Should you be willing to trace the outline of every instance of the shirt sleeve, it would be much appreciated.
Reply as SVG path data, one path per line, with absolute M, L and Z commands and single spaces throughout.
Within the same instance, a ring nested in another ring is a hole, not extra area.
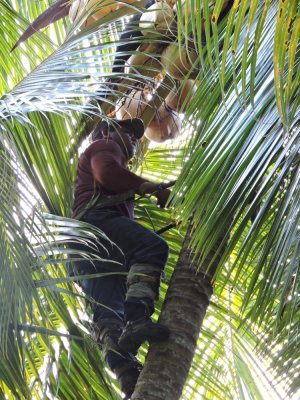
M 147 182 L 147 180 L 133 173 L 126 168 L 126 161 L 121 149 L 118 144 L 111 141 L 99 141 L 92 147 L 90 157 L 90 164 L 92 173 L 97 182 L 106 189 L 114 193 L 121 193 L 133 189 L 137 189 L 142 183 Z

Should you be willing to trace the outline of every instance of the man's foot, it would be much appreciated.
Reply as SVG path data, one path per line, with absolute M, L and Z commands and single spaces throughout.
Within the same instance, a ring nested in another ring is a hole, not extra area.
M 136 362 L 127 362 L 122 363 L 116 367 L 113 370 L 116 375 L 118 381 L 120 385 L 120 387 L 122 391 L 125 395 L 125 399 L 130 399 L 131 396 L 133 392 L 140 373 L 142 368 L 142 364 L 140 364 L 136 359 Z
M 170 333 L 169 329 L 165 326 L 158 323 L 153 323 L 151 319 L 147 317 L 143 317 L 139 319 L 132 321 L 128 321 L 119 339 L 118 344 L 122 350 L 136 355 L 138 349 L 144 341 L 155 342 L 163 341 L 168 339 Z

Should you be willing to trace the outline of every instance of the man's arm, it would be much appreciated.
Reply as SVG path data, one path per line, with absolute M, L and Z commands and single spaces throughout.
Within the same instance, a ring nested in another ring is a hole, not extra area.
M 126 163 L 124 160 L 124 156 L 118 144 L 111 141 L 103 142 L 96 143 L 92 152 L 90 162 L 92 172 L 95 179 L 106 189 L 114 193 L 121 193 L 132 189 L 137 190 L 141 184 L 147 182 L 147 180 L 133 173 L 126 168 Z
M 132 189 L 136 191 L 136 193 L 143 195 L 148 194 L 153 194 L 157 199 L 157 203 L 161 208 L 164 208 L 171 193 L 169 189 L 163 187 L 163 183 L 158 183 L 150 182 L 128 170 L 127 168 L 122 166 L 122 162 L 124 165 L 124 156 L 118 144 L 111 141 L 105 142 L 98 142 L 93 151 L 91 157 L 91 168 L 94 178 L 106 189 L 114 193 L 122 193 Z

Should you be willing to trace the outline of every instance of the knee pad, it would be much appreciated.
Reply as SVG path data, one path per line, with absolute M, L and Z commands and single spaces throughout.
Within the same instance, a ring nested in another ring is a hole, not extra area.
M 160 267 L 148 264 L 134 264 L 130 269 L 127 278 L 127 289 L 128 287 L 126 298 L 130 297 L 139 298 L 137 299 L 148 298 L 154 300 L 158 298 L 159 292 L 160 281 L 162 270 L 162 268 Z

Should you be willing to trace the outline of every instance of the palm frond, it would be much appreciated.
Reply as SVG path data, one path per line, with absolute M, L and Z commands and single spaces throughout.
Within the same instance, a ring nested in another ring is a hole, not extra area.
M 198 89 L 185 114 L 187 142 L 174 148 L 146 150 L 136 162 L 136 168 L 152 180 L 168 180 L 178 176 L 172 212 L 159 210 L 147 202 L 148 215 L 140 202 L 136 213 L 140 221 L 153 230 L 167 225 L 172 218 L 183 223 L 165 233 L 171 249 L 167 278 L 172 274 L 185 232 L 185 222 L 193 215 L 193 246 L 204 258 L 222 234 L 228 243 L 215 279 L 215 296 L 207 318 L 183 398 L 233 398 L 264 398 L 265 392 L 272 399 L 297 396 L 299 367 L 298 347 L 299 309 L 299 126 L 297 118 L 299 111 L 299 4 L 295 1 L 286 2 L 254 1 L 229 2 L 228 14 L 222 15 L 223 1 L 195 0 L 189 17 L 178 0 L 177 46 L 190 45 L 192 40 L 198 53 Z M 124 27 L 122 17 L 139 11 L 136 6 L 123 8 L 80 32 L 76 31 L 82 20 L 72 26 L 58 22 L 48 35 L 40 32 L 10 55 L 10 49 L 27 25 L 45 9 L 47 3 L 19 1 L 12 4 L 0 0 L 2 15 L 0 29 L 4 38 L 0 65 L 1 171 L 0 212 L 1 234 L 1 348 L 5 358 L 0 364 L 0 394 L 12 398 L 40 398 L 55 396 L 63 399 L 82 398 L 118 398 L 105 371 L 100 352 L 86 336 L 83 298 L 66 274 L 65 265 L 71 256 L 62 243 L 78 239 L 87 242 L 97 234 L 91 228 L 62 217 L 44 217 L 37 205 L 32 218 L 20 211 L 25 205 L 32 211 L 32 203 L 43 202 L 42 207 L 54 214 L 70 216 L 78 139 L 82 132 L 80 114 L 103 117 L 118 98 L 129 95 L 131 88 L 150 81 L 140 73 L 122 74 L 122 82 L 116 88 L 112 69 L 113 57 L 117 56 L 118 32 Z M 163 283 L 157 310 L 161 307 L 168 285 L 168 281 Z M 139 358 L 144 359 L 147 350 L 144 345 Z M 29 190 L 28 177 L 34 188 Z M 170 39 L 161 37 L 163 43 Z
M 255 82 L 255 90 L 252 94 L 249 84 L 244 92 L 242 86 L 237 86 L 228 74 L 228 82 L 224 81 L 228 88 L 224 98 L 225 103 L 213 108 L 214 103 L 209 96 L 208 102 L 203 95 L 212 83 L 208 81 L 200 84 L 195 101 L 200 105 L 195 113 L 202 122 L 195 129 L 194 139 L 191 141 L 189 157 L 179 178 L 178 190 L 182 191 L 185 200 L 183 204 L 175 203 L 182 211 L 183 219 L 194 215 L 194 231 L 193 242 L 196 250 L 206 256 L 219 236 L 227 230 L 224 240 L 232 233 L 222 264 L 226 259 L 237 243 L 257 207 L 261 208 L 246 239 L 238 273 L 245 274 L 245 263 L 255 242 L 261 247 L 255 251 L 262 251 L 260 261 L 256 265 L 252 283 L 249 287 L 249 293 L 257 293 L 254 288 L 263 286 L 258 276 L 263 275 L 267 282 L 277 277 L 274 260 L 289 260 L 287 270 L 297 275 L 298 263 L 297 256 L 293 255 L 298 248 L 297 235 L 294 224 L 298 225 L 299 215 L 292 204 L 291 216 L 287 210 L 287 202 L 298 198 L 296 186 L 299 145 L 298 121 L 290 122 L 289 126 L 283 125 L 276 106 L 273 73 L 272 44 L 276 30 L 271 31 L 269 22 L 275 17 L 277 11 L 275 6 L 270 6 L 261 35 L 263 40 L 260 44 L 261 49 L 255 56 L 257 71 L 260 64 L 264 66 Z M 241 41 L 233 56 L 228 59 L 227 71 L 236 71 L 243 63 L 242 53 L 243 49 Z M 274 254 L 273 245 L 275 237 L 282 230 L 282 239 L 288 231 L 290 236 L 285 246 L 278 247 Z M 273 298 L 269 285 L 264 285 L 266 302 Z M 247 80 L 250 84 L 252 54 L 248 58 Z M 212 98 L 216 99 L 214 92 L 222 99 L 222 93 L 216 84 L 212 89 Z M 266 307 L 261 307 L 255 311 L 256 318 L 260 315 L 265 317 Z M 243 92 L 249 104 L 245 109 L 240 98 Z M 296 98 L 290 102 L 289 109 L 294 110 L 297 102 Z M 251 34 L 248 45 L 254 47 L 255 36 Z M 281 293 L 282 306 L 287 293 L 285 288 Z M 240 35 L 240 41 L 248 28 L 246 24 Z M 275 212 L 282 200 L 282 212 Z M 244 305 L 247 306 L 250 297 L 246 296 Z M 264 236 L 266 240 L 262 248 L 262 241 Z M 296 75 L 298 67 L 297 63 L 294 70 Z M 268 303 L 273 310 L 273 303 Z M 249 238 L 255 232 L 255 237 Z

